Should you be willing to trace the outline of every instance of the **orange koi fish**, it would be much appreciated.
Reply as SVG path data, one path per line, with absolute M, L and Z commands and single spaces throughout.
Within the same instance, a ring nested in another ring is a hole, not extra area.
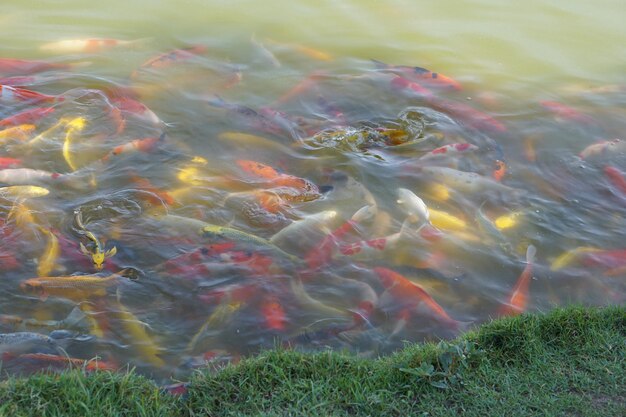
M 25 60 L 6 58 L 0 58 L 0 74 L 7 75 L 11 75 L 13 74 L 22 76 L 52 70 L 69 70 L 72 65 L 61 63 L 52 63 L 44 61 Z
M 139 75 L 139 71 L 143 70 L 163 68 L 170 66 L 178 62 L 189 60 L 196 57 L 201 54 L 205 53 L 207 51 L 207 47 L 200 45 L 197 45 L 186 48 L 173 50 L 169 52 L 161 54 L 150 59 L 140 65 L 139 69 L 135 71 L 131 74 L 131 78 L 135 78 Z
M 267 39 L 268 42 L 275 45 L 288 48 L 294 50 L 299 53 L 308 57 L 321 61 L 329 61 L 333 60 L 333 56 L 326 52 L 307 46 L 299 44 L 293 43 L 283 43 L 273 40 Z
M 293 188 L 298 190 L 298 196 L 294 195 L 283 195 L 286 193 L 281 193 L 281 196 L 291 201 L 298 200 L 309 201 L 320 197 L 320 192 L 316 185 L 305 179 L 291 175 L 280 173 L 270 166 L 255 161 L 245 160 L 237 160 L 236 162 L 239 167 L 247 173 L 260 179 L 267 180 L 272 186 Z
M 5 85 L 0 85 L 0 99 L 6 102 L 15 102 L 13 101 L 33 103 L 64 101 L 62 97 L 53 96 L 39 93 L 34 91 L 22 88 Z
M 392 270 L 382 267 L 373 268 L 386 291 L 398 302 L 397 307 L 401 310 L 401 314 L 405 315 L 409 313 L 421 303 L 427 305 L 439 318 L 451 323 L 456 323 L 438 303 L 420 286 L 412 282 L 400 274 Z
M 317 81 L 325 75 L 318 71 L 314 71 L 277 99 L 274 104 L 283 104 L 290 101 L 295 98 L 304 94 L 311 90 L 317 85 Z
M 23 141 L 29 139 L 31 133 L 35 130 L 36 126 L 31 124 L 24 124 L 20 125 L 1 130 L 0 131 L 0 144 L 1 144 L 7 141 L 12 141 L 16 140 Z
M 141 190 L 146 191 L 153 196 L 143 194 L 141 195 L 146 197 L 151 204 L 158 205 L 164 203 L 168 205 L 172 205 L 175 203 L 175 199 L 167 192 L 155 187 L 148 179 L 144 178 L 135 175 L 131 175 L 130 181 L 135 184 L 137 188 Z
M 626 249 L 615 249 L 611 250 L 598 250 L 586 252 L 581 254 L 583 266 L 592 267 L 597 267 L 608 268 L 604 275 L 616 275 L 615 272 L 623 270 L 626 265 Z
M 559 118 L 568 121 L 573 121 L 582 123 L 587 124 L 595 122 L 593 118 L 571 107 L 561 103 L 554 101 L 543 100 L 545 101 L 540 101 L 540 105 Z
M 496 160 L 495 163 L 495 167 L 493 171 L 492 170 L 492 175 L 495 180 L 499 182 L 501 182 L 507 172 L 507 167 L 504 161 L 500 160 Z
M 399 74 L 410 79 L 425 83 L 431 86 L 450 88 L 456 90 L 461 90 L 461 84 L 455 80 L 449 77 L 439 73 L 433 72 L 427 69 L 419 67 L 391 65 L 380 61 L 372 60 L 379 70 Z
M 478 146 L 468 143 L 453 143 L 455 144 L 450 144 L 439 147 L 427 153 L 419 158 L 420 161 L 429 160 L 449 156 L 457 157 L 461 154 L 469 153 L 478 150 Z
M 517 315 L 522 313 L 527 309 L 529 294 L 529 287 L 532 275 L 534 260 L 536 253 L 536 249 L 533 245 L 529 245 L 526 254 L 526 266 L 519 277 L 517 282 L 506 305 L 503 305 L 500 310 L 500 315 Z
M 271 297 L 264 300 L 261 305 L 261 312 L 264 318 L 265 327 L 269 330 L 281 331 L 285 330 L 286 325 L 288 321 L 284 310 L 282 306 L 277 299 Z
M 43 118 L 55 111 L 54 107 L 48 107 L 46 108 L 42 107 L 28 110 L 18 113 L 4 119 L 0 120 L 0 126 L 15 126 L 25 124 L 33 124 Z
M 612 184 L 617 188 L 626 196 L 626 178 L 623 172 L 615 167 L 606 165 L 603 170 L 605 174 Z

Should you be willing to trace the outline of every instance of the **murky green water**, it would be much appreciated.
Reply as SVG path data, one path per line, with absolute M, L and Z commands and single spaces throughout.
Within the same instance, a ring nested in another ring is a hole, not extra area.
M 46 188 L 48 195 L 25 197 L 26 190 L 0 188 L 0 333 L 34 332 L 55 337 L 52 342 L 24 335 L 0 341 L 5 371 L 16 372 L 51 366 L 52 359 L 31 354 L 67 352 L 71 357 L 87 359 L 97 356 L 120 365 L 128 363 L 157 378 L 183 376 L 201 363 L 234 359 L 280 343 L 302 349 L 345 348 L 371 356 L 391 352 L 405 341 L 449 337 L 489 318 L 572 303 L 599 305 L 624 303 L 626 183 L 624 44 L 626 9 L 621 2 L 532 2 L 514 6 L 493 2 L 271 2 L 110 2 L 106 7 L 67 1 L 43 6 L 37 2 L 10 1 L 0 12 L 0 57 L 57 63 L 57 68 L 31 74 L 0 67 L 1 81 L 62 98 L 40 103 L 16 100 L 6 88 L 0 99 L 3 130 L 14 127 L 5 119 L 40 106 L 55 109 L 16 132 L 0 134 L 0 187 L 22 185 Z M 132 42 L 109 48 L 66 50 L 51 41 L 105 37 Z M 424 224 L 424 211 L 397 193 L 401 187 L 424 199 L 432 224 Z M 109 253 L 100 273 L 80 250 Z M 435 78 L 412 68 L 382 67 L 371 59 L 395 65 L 420 66 L 441 74 Z M 196 46 L 154 62 L 148 60 L 165 52 Z M 64 278 L 25 282 L 41 275 Z M 304 219 L 308 225 L 283 229 Z M 48 172 L 16 171 L 16 167 Z

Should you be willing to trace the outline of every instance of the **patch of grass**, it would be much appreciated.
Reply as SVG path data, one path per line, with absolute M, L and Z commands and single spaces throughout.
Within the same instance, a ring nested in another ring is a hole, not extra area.
M 446 416 L 525 415 L 548 416 L 589 416 L 626 415 L 626 307 L 614 307 L 601 309 L 573 307 L 555 310 L 546 315 L 526 315 L 493 321 L 451 342 L 411 345 L 392 356 L 373 360 L 360 359 L 347 354 L 329 352 L 305 354 L 287 350 L 268 351 L 214 374 L 207 370 L 195 373 L 190 382 L 188 396 L 182 400 L 160 392 L 151 382 L 134 374 L 115 374 L 103 373 L 87 375 L 75 370 L 59 376 L 40 375 L 24 379 L 12 379 L 0 385 L 0 415 L 14 416 L 99 415 L 179 416 L 280 415 L 350 415 L 402 416 L 411 415 Z

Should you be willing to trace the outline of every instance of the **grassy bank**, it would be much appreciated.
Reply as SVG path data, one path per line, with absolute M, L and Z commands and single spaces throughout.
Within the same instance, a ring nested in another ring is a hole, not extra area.
M 518 415 L 611 416 L 626 415 L 626 307 L 614 307 L 602 309 L 569 308 L 556 310 L 544 316 L 528 315 L 494 321 L 449 343 L 413 345 L 393 356 L 376 360 L 367 360 L 330 352 L 313 355 L 305 355 L 290 351 L 269 351 L 215 374 L 199 373 L 190 380 L 187 396 L 181 399 L 162 392 L 149 381 L 136 375 L 102 373 L 85 376 L 78 370 L 58 376 L 42 375 L 0 383 L 0 415 L 71 416 L 123 415 L 156 416 L 237 415 L 372 415 L 487 416 Z

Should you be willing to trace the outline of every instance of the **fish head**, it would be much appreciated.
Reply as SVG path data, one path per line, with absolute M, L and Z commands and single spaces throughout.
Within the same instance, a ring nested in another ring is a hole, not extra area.
M 35 295 L 39 297 L 43 302 L 47 298 L 47 294 L 46 294 L 44 286 L 39 282 L 35 279 L 30 279 L 25 281 L 20 284 L 20 289 L 24 292 L 30 295 Z
M 103 269 L 103 264 L 105 260 L 105 252 L 99 251 L 90 254 L 94 268 L 99 271 Z

